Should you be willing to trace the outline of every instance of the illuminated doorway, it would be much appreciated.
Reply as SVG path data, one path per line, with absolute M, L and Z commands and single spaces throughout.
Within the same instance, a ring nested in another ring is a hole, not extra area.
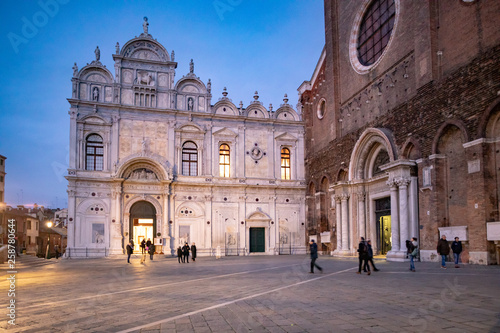
M 152 243 L 154 239 L 153 226 L 153 219 L 147 219 L 135 218 L 133 222 L 134 223 L 133 230 L 133 235 L 134 243 L 138 245 L 133 249 L 136 251 L 141 251 L 139 246 L 144 239 L 147 243 L 147 240 L 150 239 Z
M 380 254 L 385 255 L 391 250 L 392 246 L 391 221 L 391 214 L 390 197 L 375 200 L 375 211 L 377 227 L 377 247 Z
M 134 203 L 130 209 L 130 239 L 133 239 L 135 244 L 134 251 L 139 252 L 141 251 L 140 244 L 144 238 L 146 242 L 149 238 L 153 244 L 154 240 L 154 236 L 156 233 L 156 210 L 154 206 L 150 203 L 146 201 L 140 201 L 135 203 Z

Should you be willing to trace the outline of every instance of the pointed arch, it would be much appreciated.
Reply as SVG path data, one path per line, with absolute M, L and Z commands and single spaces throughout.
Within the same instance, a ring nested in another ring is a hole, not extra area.
M 397 160 L 396 148 L 392 134 L 388 129 L 382 128 L 367 128 L 362 134 L 356 143 L 351 156 L 349 170 L 349 181 L 357 179 L 363 179 L 367 177 L 366 169 L 367 163 L 370 157 L 370 156 L 377 147 L 383 147 L 387 152 L 390 162 Z
M 438 154 L 438 145 L 441 138 L 443 134 L 444 133 L 450 128 L 448 127 L 454 126 L 458 128 L 460 130 L 463 143 L 465 143 L 469 141 L 469 137 L 465 126 L 462 121 L 453 119 L 451 119 L 443 123 L 437 131 L 432 144 L 432 154 Z

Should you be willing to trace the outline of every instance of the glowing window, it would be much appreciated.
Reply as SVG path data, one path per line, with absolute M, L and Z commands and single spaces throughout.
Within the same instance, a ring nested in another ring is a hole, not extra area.
M 287 180 L 291 179 L 290 174 L 290 150 L 287 148 L 282 148 L 281 151 L 281 179 L 283 179 Z
M 229 177 L 230 175 L 230 149 L 228 145 L 226 144 L 221 144 L 219 150 L 219 161 L 220 177 Z

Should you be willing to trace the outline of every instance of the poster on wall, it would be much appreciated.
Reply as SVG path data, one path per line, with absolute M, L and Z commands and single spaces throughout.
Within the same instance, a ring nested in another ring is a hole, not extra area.
M 100 223 L 95 223 L 93 224 L 92 225 L 92 243 L 100 244 L 104 244 L 104 224 Z
M 190 243 L 190 226 L 181 226 L 183 225 L 179 226 L 179 242 L 178 244 L 182 246 L 187 242 L 189 245 Z

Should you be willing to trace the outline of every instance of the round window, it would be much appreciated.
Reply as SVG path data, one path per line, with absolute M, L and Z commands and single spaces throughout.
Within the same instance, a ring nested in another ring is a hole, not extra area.
M 349 49 L 351 63 L 356 72 L 363 74 L 367 73 L 379 63 L 387 49 L 392 39 L 394 29 L 396 25 L 399 11 L 399 0 L 366 0 L 363 8 L 356 17 L 351 34 Z
M 326 103 L 325 99 L 323 99 L 318 103 L 317 116 L 320 120 L 321 119 L 324 117 L 326 110 Z

